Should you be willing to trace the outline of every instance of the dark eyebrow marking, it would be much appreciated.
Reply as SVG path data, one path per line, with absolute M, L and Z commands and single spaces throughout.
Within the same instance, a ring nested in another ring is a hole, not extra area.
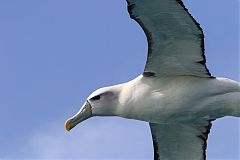
M 142 75 L 145 77 L 154 77 L 156 75 L 154 74 L 156 73 L 152 72 L 145 71 L 145 73 L 144 71 Z
M 101 98 L 100 95 L 96 95 L 98 96 L 95 96 L 89 99 L 92 100 L 99 100 Z

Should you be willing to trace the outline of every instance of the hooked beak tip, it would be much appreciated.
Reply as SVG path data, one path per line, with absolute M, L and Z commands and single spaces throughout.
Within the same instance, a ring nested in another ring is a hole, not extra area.
M 69 132 L 72 128 L 71 125 L 71 119 L 68 119 L 65 123 L 64 125 L 66 130 Z
M 65 122 L 65 126 L 64 124 L 66 130 L 69 131 L 78 124 L 83 121 L 91 117 L 92 115 L 92 108 L 89 102 L 87 102 L 89 101 L 85 102 L 83 106 L 78 113 L 71 118 L 70 118 Z

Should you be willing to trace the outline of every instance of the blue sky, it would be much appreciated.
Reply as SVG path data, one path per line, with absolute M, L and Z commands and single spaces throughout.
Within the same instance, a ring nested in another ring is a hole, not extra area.
M 63 0 L 43 0 L 39 1 L 25 0 L 0 1 L 0 110 L 0 159 L 25 158 L 82 158 L 89 159 L 106 158 L 151 159 L 152 153 L 151 135 L 147 123 L 119 118 L 110 117 L 106 118 L 91 118 L 75 128 L 69 134 L 65 131 L 63 125 L 66 119 L 75 114 L 91 92 L 98 88 L 128 81 L 134 78 L 142 72 L 146 61 L 147 42 L 143 32 L 136 22 L 130 19 L 127 12 L 125 0 L 97 0 L 85 1 L 73 0 L 69 1 Z M 239 81 L 239 58 L 238 21 L 239 17 L 238 10 L 239 5 L 237 0 L 206 0 L 196 1 L 185 0 L 187 7 L 201 25 L 205 33 L 207 65 L 213 75 L 223 77 L 227 77 Z M 207 155 L 211 159 L 235 160 L 240 158 L 239 147 L 240 142 L 239 131 L 240 126 L 238 118 L 223 118 L 215 122 L 209 137 Z

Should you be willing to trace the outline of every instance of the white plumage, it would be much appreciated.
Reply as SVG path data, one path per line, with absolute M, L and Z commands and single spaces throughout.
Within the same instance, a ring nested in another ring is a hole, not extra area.
M 200 26 L 188 12 L 181 0 L 128 0 L 128 9 L 130 16 L 140 24 L 146 34 L 148 41 L 148 59 L 143 73 L 133 80 L 126 83 L 99 89 L 91 94 L 79 112 L 65 123 L 66 129 L 69 130 L 84 120 L 92 116 L 117 116 L 149 122 L 152 134 L 154 147 L 154 159 L 168 160 L 181 160 L 206 159 L 206 147 L 208 135 L 211 127 L 211 121 L 224 116 L 240 116 L 240 86 L 237 82 L 224 78 L 216 78 L 211 75 L 206 66 L 206 62 L 204 54 L 204 37 L 203 32 Z

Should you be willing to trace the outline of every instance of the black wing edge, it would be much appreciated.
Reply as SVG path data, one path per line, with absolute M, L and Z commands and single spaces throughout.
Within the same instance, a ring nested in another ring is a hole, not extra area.
M 152 34 L 147 28 L 143 22 L 136 16 L 133 14 L 132 9 L 134 8 L 135 4 L 130 3 L 129 0 L 127 0 L 128 8 L 128 10 L 130 17 L 131 18 L 137 22 L 142 28 L 147 38 L 148 48 L 148 54 L 147 58 L 149 58 L 151 56 L 152 52 L 153 41 L 152 38 Z M 195 62 L 201 64 L 206 68 L 207 74 L 210 78 L 217 78 L 213 76 L 212 76 L 209 70 L 206 65 L 205 47 L 204 36 L 203 30 L 200 25 L 193 17 L 189 12 L 182 1 L 183 0 L 176 0 L 177 3 L 179 3 L 191 18 L 197 27 L 201 32 L 201 35 L 200 33 L 199 38 L 201 38 L 201 47 L 203 60 L 201 61 Z M 146 68 L 145 67 L 144 72 L 145 70 Z M 146 72 L 150 72 L 148 71 L 146 71 Z
M 137 22 L 139 24 L 143 30 L 147 38 L 148 49 L 148 53 L 147 58 L 149 58 L 151 56 L 152 52 L 153 45 L 152 34 L 147 28 L 144 23 L 139 19 L 141 18 L 139 18 L 133 14 L 132 9 L 134 8 L 135 4 L 132 4 L 128 1 L 130 0 L 127 0 L 128 8 L 128 10 L 130 17 L 131 18 Z M 146 68 L 143 70 L 147 72 L 148 72 L 150 71 L 146 71 Z M 147 61 L 146 63 L 148 63 Z M 146 67 L 146 65 L 144 66 Z
M 208 125 L 204 127 L 206 128 L 206 132 L 202 133 L 202 135 L 201 135 L 196 136 L 204 141 L 202 142 L 204 142 L 202 147 L 203 153 L 203 160 L 206 160 L 206 156 L 207 142 L 208 136 L 210 132 L 210 130 L 212 126 L 212 121 L 216 120 L 214 119 L 208 121 Z
M 176 0 L 183 8 L 190 17 L 194 23 L 201 32 L 201 35 L 200 33 L 199 38 L 201 38 L 201 48 L 203 60 L 196 63 L 199 63 L 203 65 L 204 65 L 205 69 L 206 69 L 207 73 L 210 77 L 211 78 L 216 78 L 212 76 L 209 70 L 206 65 L 206 61 L 205 50 L 205 42 L 204 38 L 205 38 L 203 30 L 200 25 L 194 18 L 190 13 L 186 7 L 185 6 L 182 0 Z
M 212 121 L 216 120 L 214 119 L 208 121 L 208 125 L 206 127 L 205 125 L 206 131 L 207 132 L 201 133 L 203 134 L 196 136 L 199 138 L 204 142 L 202 147 L 203 153 L 203 160 L 206 160 L 206 156 L 207 142 L 208 136 L 210 132 L 210 130 L 212 126 Z M 154 152 L 154 160 L 160 160 L 160 156 L 158 150 L 159 150 L 158 145 L 158 143 L 154 134 L 152 133 L 153 146 Z M 151 124 L 150 122 L 149 124 Z
M 160 157 L 158 151 L 158 143 L 154 134 L 152 133 L 153 146 L 154 152 L 154 160 L 160 160 Z

